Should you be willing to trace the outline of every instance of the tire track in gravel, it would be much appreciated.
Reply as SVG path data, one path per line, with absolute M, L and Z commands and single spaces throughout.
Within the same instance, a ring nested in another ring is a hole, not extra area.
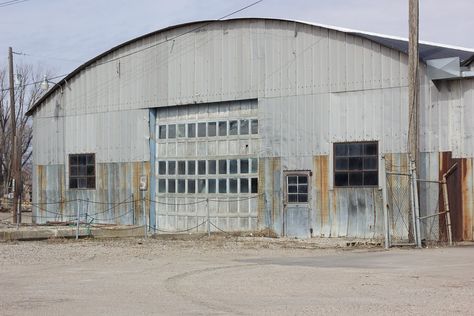
M 228 314 L 245 315 L 245 313 L 238 311 L 227 306 L 210 302 L 199 298 L 192 294 L 188 291 L 184 291 L 180 289 L 179 283 L 185 279 L 196 275 L 218 271 L 241 268 L 245 268 L 258 266 L 262 264 L 256 263 L 250 264 L 242 264 L 208 268 L 190 271 L 178 274 L 168 278 L 165 281 L 165 287 L 168 291 L 185 299 L 187 299 L 191 302 L 195 304 L 200 305 L 216 312 L 221 313 Z

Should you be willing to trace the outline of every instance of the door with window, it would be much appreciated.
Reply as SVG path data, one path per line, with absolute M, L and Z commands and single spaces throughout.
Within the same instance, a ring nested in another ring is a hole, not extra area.
M 310 224 L 311 220 L 310 213 L 309 194 L 310 190 L 310 171 L 284 171 L 285 185 L 284 211 L 283 228 L 284 235 L 288 237 L 307 238 L 311 238 L 311 229 Z

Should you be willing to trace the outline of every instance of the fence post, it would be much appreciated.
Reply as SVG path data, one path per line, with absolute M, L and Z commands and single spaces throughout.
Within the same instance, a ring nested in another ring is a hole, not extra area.
M 385 249 L 389 249 L 390 247 L 390 235 L 389 228 L 390 228 L 388 215 L 388 204 L 387 183 L 387 175 L 386 164 L 385 160 L 383 166 L 384 170 L 384 174 L 385 174 L 383 178 L 384 179 L 383 188 L 383 203 L 384 225 L 384 232 L 385 244 L 384 242 Z
M 419 203 L 418 188 L 417 183 L 418 181 L 416 171 L 416 166 L 413 161 L 412 164 L 412 182 L 413 192 L 414 202 L 413 200 L 414 205 L 414 209 L 415 223 L 414 221 L 415 228 L 414 232 L 416 237 L 415 236 L 416 244 L 417 248 L 421 248 L 422 244 L 421 243 L 421 231 L 420 224 L 421 226 L 420 218 Z
M 210 213 L 209 204 L 209 200 L 210 199 L 206 198 L 206 202 L 207 216 L 207 225 L 208 237 L 210 237 Z
M 143 203 L 142 205 L 143 213 L 143 217 L 144 233 L 144 237 L 146 240 L 147 236 L 147 228 L 146 215 L 145 204 L 146 206 L 145 199 L 145 194 L 143 190 L 142 193 L 142 199 Z
M 448 243 L 451 247 L 453 243 L 452 241 L 452 237 L 451 218 L 450 213 L 448 196 L 447 181 L 446 174 L 444 174 L 442 180 L 442 185 L 443 197 L 445 212 L 447 227 Z
M 76 234 L 75 238 L 77 241 L 79 237 L 79 233 L 80 217 L 80 207 L 77 207 L 77 212 L 76 216 L 77 214 L 76 227 Z

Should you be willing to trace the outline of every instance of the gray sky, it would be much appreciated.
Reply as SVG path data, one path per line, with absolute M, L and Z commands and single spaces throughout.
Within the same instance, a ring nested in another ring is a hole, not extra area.
M 34 56 L 15 56 L 15 63 L 41 63 L 45 69 L 52 69 L 54 74 L 66 74 L 89 59 L 114 46 L 138 36 L 175 24 L 197 20 L 216 19 L 253 2 L 253 0 L 236 0 L 232 1 L 212 0 L 133 0 L 30 0 L 17 4 L 0 8 L 0 65 L 6 65 L 8 46 L 12 46 L 14 51 L 29 54 Z M 274 17 L 307 21 L 397 36 L 407 37 L 408 28 L 407 23 L 408 0 L 265 0 L 260 3 L 232 17 Z M 420 40 L 474 48 L 474 38 L 471 33 L 474 28 L 474 0 L 420 0 Z

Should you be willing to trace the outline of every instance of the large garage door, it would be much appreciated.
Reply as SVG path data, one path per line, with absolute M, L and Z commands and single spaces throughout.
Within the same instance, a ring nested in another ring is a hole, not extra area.
M 207 231 L 207 219 L 209 214 L 212 230 L 235 231 L 255 230 L 257 226 L 258 166 L 259 137 L 258 133 L 257 100 L 180 106 L 158 109 L 157 116 L 157 153 L 155 171 L 157 186 L 157 192 L 154 200 L 156 212 L 157 228 L 162 231 Z

